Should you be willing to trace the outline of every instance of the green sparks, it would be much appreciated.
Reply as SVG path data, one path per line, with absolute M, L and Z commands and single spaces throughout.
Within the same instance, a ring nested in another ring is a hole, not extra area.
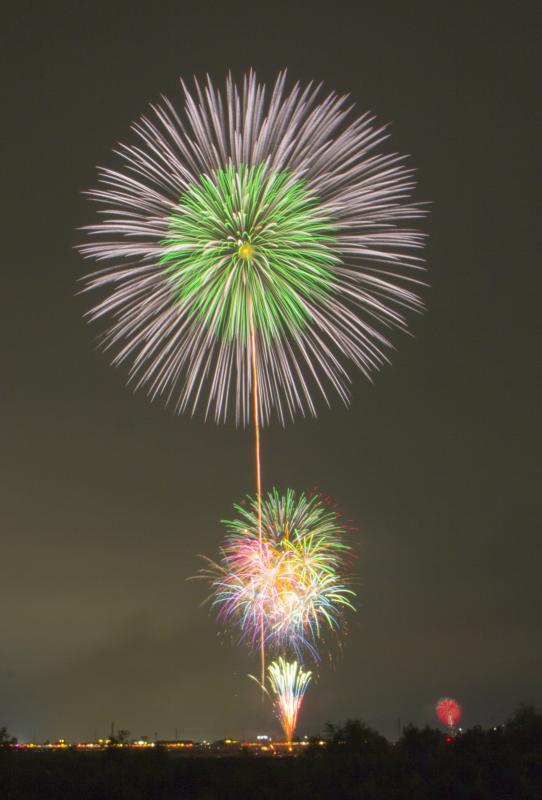
M 181 306 L 201 320 L 217 337 L 247 342 L 253 329 L 268 340 L 302 329 L 312 318 L 311 308 L 314 302 L 324 299 L 334 292 L 336 255 L 332 221 L 315 197 L 308 192 L 303 181 L 286 171 L 269 173 L 264 163 L 256 167 L 241 164 L 217 170 L 212 177 L 205 175 L 186 189 L 170 218 L 168 236 L 162 243 L 164 250 L 160 260 Z

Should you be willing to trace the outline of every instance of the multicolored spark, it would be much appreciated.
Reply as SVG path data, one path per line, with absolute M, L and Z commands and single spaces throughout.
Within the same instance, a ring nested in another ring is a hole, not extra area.
M 113 363 L 129 362 L 131 382 L 173 402 L 179 412 L 202 406 L 221 421 L 233 410 L 237 421 L 248 423 L 258 406 L 263 424 L 274 414 L 283 422 L 297 412 L 316 414 L 315 393 L 326 395 L 331 387 L 347 403 L 349 379 L 345 364 L 349 359 L 368 376 L 388 359 L 390 328 L 406 328 L 406 312 L 423 308 L 418 295 L 423 235 L 411 225 L 426 212 L 410 200 L 415 186 L 413 172 L 396 153 L 378 152 L 388 135 L 369 113 L 352 119 L 348 99 L 332 93 L 320 98 L 320 87 L 311 84 L 286 90 L 286 73 L 280 73 L 270 93 L 251 71 L 239 87 L 229 76 L 223 93 L 208 79 L 205 87 L 196 82 L 193 94 L 183 84 L 184 108 L 179 112 L 167 98 L 132 126 L 138 142 L 118 146 L 119 168 L 99 168 L 100 186 L 88 193 L 99 205 L 100 220 L 86 228 L 88 239 L 80 248 L 84 256 L 97 262 L 99 268 L 86 278 L 86 288 L 102 290 L 102 297 L 90 312 L 90 319 L 110 318 L 103 345 L 115 353 Z
M 318 660 L 318 640 L 328 631 L 338 631 L 343 621 L 344 610 L 353 609 L 352 599 L 355 595 L 347 576 L 351 552 L 345 529 L 336 511 L 326 505 L 318 495 L 308 497 L 289 489 L 282 495 L 274 488 L 261 501 L 261 538 L 258 515 L 258 498 L 249 497 L 246 508 L 237 504 L 238 519 L 225 522 L 227 532 L 218 563 L 208 560 L 209 566 L 200 573 L 210 581 L 212 606 L 217 609 L 219 618 L 239 631 L 241 640 L 253 646 L 261 643 L 262 631 L 265 645 L 276 652 L 293 652 L 300 660 L 304 654 Z

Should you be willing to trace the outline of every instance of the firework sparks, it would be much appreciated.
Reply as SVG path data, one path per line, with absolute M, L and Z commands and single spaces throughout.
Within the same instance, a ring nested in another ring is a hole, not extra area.
M 353 592 L 346 577 L 351 549 L 346 540 L 344 527 L 335 511 L 326 506 L 318 496 L 308 497 L 289 489 L 283 496 L 275 489 L 261 499 L 261 541 L 259 535 L 258 498 L 248 498 L 248 507 L 235 506 L 239 518 L 226 522 L 227 532 L 219 563 L 209 561 L 209 566 L 201 574 L 211 582 L 212 603 L 221 619 L 240 631 L 241 640 L 255 646 L 259 641 L 263 629 L 265 645 L 276 651 L 292 650 L 300 659 L 303 652 L 318 660 L 317 642 L 326 631 L 338 631 L 345 609 L 352 609 Z
M 280 74 L 269 96 L 251 71 L 239 87 L 228 77 L 224 94 L 209 81 L 191 94 L 183 83 L 184 109 L 179 113 L 167 98 L 132 126 L 139 142 L 117 148 L 122 162 L 118 169 L 100 168 L 100 187 L 88 193 L 100 206 L 100 221 L 86 229 L 89 238 L 80 248 L 85 257 L 96 260 L 99 269 L 87 278 L 86 287 L 104 291 L 89 317 L 111 319 L 103 344 L 114 352 L 114 364 L 127 361 L 135 386 L 145 385 L 152 397 L 163 395 L 181 411 L 203 405 L 219 421 L 233 409 L 237 420 L 246 423 L 258 408 L 263 423 L 275 412 L 282 422 L 299 412 L 316 414 L 313 394 L 334 389 L 347 402 L 349 378 L 343 361 L 349 359 L 367 375 L 387 359 L 387 329 L 406 326 L 405 310 L 422 308 L 417 292 L 423 237 L 411 224 L 424 213 L 410 199 L 414 187 L 413 174 L 398 155 L 378 152 L 387 135 L 369 114 L 350 120 L 346 99 L 332 93 L 320 99 L 318 87 L 296 85 L 287 93 L 285 72 Z M 259 404 L 250 402 L 256 390 Z
M 286 742 L 289 743 L 293 741 L 298 717 L 304 696 L 313 674 L 309 671 L 304 671 L 302 667 L 297 661 L 287 662 L 282 656 L 268 665 L 268 679 L 274 699 L 275 712 L 282 726 Z M 268 690 L 262 685 L 265 692 L 269 694 Z M 250 675 L 258 683 L 257 679 Z
M 452 730 L 456 727 L 460 720 L 462 715 L 462 710 L 458 702 L 451 698 L 441 698 L 436 705 L 436 713 L 441 723 L 448 726 Z

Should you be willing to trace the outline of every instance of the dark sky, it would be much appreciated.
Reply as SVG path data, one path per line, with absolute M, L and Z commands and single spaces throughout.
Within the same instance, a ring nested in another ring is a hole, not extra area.
M 360 112 L 369 109 L 392 125 L 393 147 L 411 154 L 419 172 L 419 199 L 431 200 L 428 313 L 412 322 L 413 337 L 397 337 L 398 354 L 372 385 L 355 375 L 351 408 L 322 408 L 319 418 L 264 432 L 264 484 L 311 489 L 315 485 L 333 497 L 358 526 L 360 605 L 344 647 L 307 695 L 300 731 L 317 732 L 326 721 L 359 716 L 391 737 L 398 720 L 426 723 L 439 696 L 449 694 L 463 702 L 466 724 L 499 722 L 522 700 L 542 703 L 540 615 L 540 401 L 536 342 L 540 297 L 540 193 L 536 183 L 539 110 L 535 48 L 536 22 L 527 2 L 501 11 L 499 3 L 334 3 L 321 10 L 313 3 L 21 3 L 2 24 L 3 138 L 9 140 L 2 163 L 2 411 L 0 683 L 0 721 L 19 737 L 88 737 L 107 732 L 112 720 L 138 735 L 213 737 L 276 728 L 246 676 L 257 664 L 223 637 L 202 603 L 206 587 L 185 580 L 198 569 L 197 553 L 215 554 L 231 504 L 253 489 L 251 433 L 174 414 L 125 388 L 123 370 L 112 370 L 96 346 L 97 331 L 81 321 L 87 301 L 75 294 L 83 266 L 73 247 L 94 212 L 79 193 L 95 184 L 95 164 L 109 162 L 112 144 L 127 137 L 128 125 L 162 92 L 176 98 L 178 76 L 211 74 L 219 83 L 230 66 L 237 77 L 251 65 L 265 81 L 286 65 L 292 78 L 323 80 L 327 88 L 351 93 Z

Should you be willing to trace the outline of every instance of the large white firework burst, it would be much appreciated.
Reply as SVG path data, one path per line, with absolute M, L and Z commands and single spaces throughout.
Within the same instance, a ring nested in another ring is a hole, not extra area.
M 348 359 L 368 376 L 387 359 L 389 328 L 406 328 L 405 311 L 422 308 L 417 292 L 423 236 L 412 224 L 425 212 L 410 200 L 415 180 L 400 155 L 378 151 L 387 134 L 369 113 L 353 119 L 346 98 L 332 93 L 321 98 L 319 85 L 296 86 L 286 91 L 286 73 L 280 73 L 270 94 L 251 71 L 238 86 L 229 76 L 223 93 L 208 80 L 190 92 L 183 82 L 184 108 L 180 111 L 166 98 L 132 126 L 138 141 L 116 149 L 123 163 L 118 169 L 99 168 L 100 187 L 88 193 L 100 206 L 100 221 L 88 227 L 82 254 L 98 262 L 97 270 L 85 278 L 87 288 L 102 290 L 101 298 L 89 316 L 110 318 L 103 344 L 114 352 L 114 363 L 129 362 L 131 379 L 137 386 L 145 385 L 152 397 L 163 395 L 181 411 L 202 406 L 219 421 L 232 412 L 244 425 L 251 416 L 251 393 L 257 369 L 257 393 L 262 422 L 275 413 L 282 422 L 297 412 L 316 414 L 315 393 L 326 396 L 330 387 L 348 402 Z

